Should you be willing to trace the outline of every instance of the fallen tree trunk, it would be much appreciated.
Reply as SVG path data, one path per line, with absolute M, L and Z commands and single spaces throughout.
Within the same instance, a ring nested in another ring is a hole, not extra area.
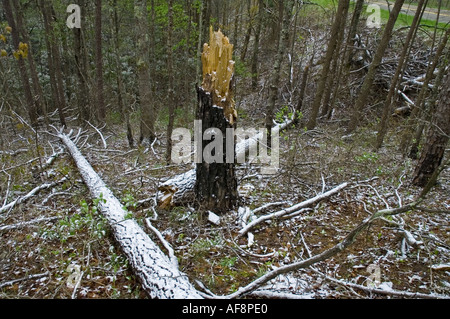
M 112 230 L 114 236 L 129 261 L 134 272 L 140 280 L 143 288 L 147 292 L 151 298 L 160 299 L 199 299 L 203 297 L 200 294 L 189 281 L 186 275 L 179 271 L 169 259 L 151 239 L 137 223 L 134 219 L 126 219 L 127 212 L 122 208 L 122 205 L 112 192 L 101 179 L 68 136 L 60 132 L 58 136 L 62 141 L 73 158 L 84 181 L 89 189 L 92 198 L 100 198 L 105 199 L 99 202 L 99 208 L 101 212 L 107 220 Z

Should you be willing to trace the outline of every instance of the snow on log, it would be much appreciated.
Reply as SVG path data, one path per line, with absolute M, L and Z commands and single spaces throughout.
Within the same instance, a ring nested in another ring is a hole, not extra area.
M 84 157 L 67 135 L 59 132 L 58 136 L 66 146 L 75 162 L 82 177 L 90 192 L 92 198 L 104 198 L 104 201 L 100 201 L 99 207 L 101 212 L 107 220 L 113 232 L 115 238 L 120 245 L 123 252 L 128 259 L 133 270 L 140 280 L 144 290 L 148 293 L 151 298 L 160 299 L 199 299 L 203 297 L 200 294 L 189 281 L 186 275 L 181 272 L 149 237 L 134 219 L 126 219 L 127 212 L 123 210 L 122 205 Z

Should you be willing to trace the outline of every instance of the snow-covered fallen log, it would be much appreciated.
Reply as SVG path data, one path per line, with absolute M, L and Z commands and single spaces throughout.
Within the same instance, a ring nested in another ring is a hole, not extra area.
M 148 293 L 151 298 L 160 299 L 201 299 L 201 295 L 189 281 L 186 275 L 181 272 L 149 237 L 134 219 L 130 219 L 126 217 L 127 213 L 122 207 L 122 205 L 84 157 L 67 135 L 59 132 L 58 136 L 62 141 L 73 158 L 84 181 L 89 189 L 92 198 L 102 198 L 99 204 L 99 208 L 101 212 L 108 221 L 115 238 L 132 266 L 134 272 L 140 280 L 144 290 Z

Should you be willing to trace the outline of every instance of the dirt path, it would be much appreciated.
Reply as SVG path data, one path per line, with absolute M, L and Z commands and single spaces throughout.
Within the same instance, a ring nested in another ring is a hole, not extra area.
M 437 18 L 437 14 L 438 10 L 434 8 L 426 8 L 424 13 L 423 18 L 424 19 L 435 21 Z M 401 12 L 405 14 L 413 16 L 416 12 L 417 6 L 415 5 L 405 3 L 402 8 Z M 441 10 L 439 17 L 439 22 L 450 23 L 450 10 Z M 384 10 L 389 10 L 388 6 L 386 1 L 378 0 L 368 0 L 369 3 L 377 4 Z M 393 2 L 389 1 L 389 7 L 392 8 L 394 4 Z

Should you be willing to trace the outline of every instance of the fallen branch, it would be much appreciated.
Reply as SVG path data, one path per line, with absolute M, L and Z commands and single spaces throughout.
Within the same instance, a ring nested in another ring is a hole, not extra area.
M 27 194 L 23 196 L 17 198 L 17 199 L 10 203 L 1 207 L 0 209 L 0 213 L 2 213 L 11 209 L 16 205 L 20 204 L 28 200 L 38 193 L 42 190 L 46 189 L 51 188 L 67 180 L 66 176 L 60 180 L 52 183 L 47 183 L 36 187 Z
M 96 130 L 96 131 L 100 136 L 103 143 L 104 148 L 107 149 L 107 145 L 106 141 L 103 136 L 103 135 L 100 131 L 99 129 L 98 129 L 94 126 L 88 121 L 86 121 L 90 126 Z
M 153 232 L 161 242 L 166 250 L 167 250 L 171 261 L 174 266 L 178 268 L 178 260 L 174 253 L 173 249 L 170 245 L 165 239 L 159 230 L 158 230 L 151 224 L 151 220 L 148 218 L 146 220 L 145 219 L 147 228 Z
M 23 228 L 31 225 L 40 223 L 45 222 L 53 221 L 59 219 L 59 217 L 44 217 L 46 218 L 41 218 L 33 220 L 27 222 L 23 222 L 11 225 L 8 225 L 0 227 L 0 232 L 5 231 L 11 230 L 19 228 Z
M 243 229 L 240 230 L 238 236 L 240 237 L 246 234 L 250 229 L 259 224 L 265 221 L 270 220 L 275 218 L 279 218 L 285 215 L 294 213 L 317 203 L 337 193 L 343 189 L 348 186 L 348 183 L 343 183 L 337 187 L 327 192 L 305 201 L 285 209 L 283 209 L 274 213 L 262 216 L 254 220 L 250 223 L 246 225 Z
M 38 279 L 49 275 L 49 272 L 44 272 L 46 273 L 32 275 L 25 277 L 8 281 L 6 282 L 0 283 L 0 288 L 4 288 L 3 287 L 12 285 L 18 282 L 35 279 Z
M 114 236 L 128 260 L 134 272 L 141 281 L 143 289 L 148 293 L 151 298 L 164 299 L 200 299 L 202 296 L 189 281 L 186 275 L 178 270 L 169 259 L 151 239 L 137 223 L 134 219 L 127 219 L 127 213 L 122 207 L 122 205 L 84 157 L 69 137 L 61 132 L 57 135 L 62 141 L 73 158 L 84 181 L 89 189 L 92 198 L 102 198 L 99 204 L 99 209 L 110 225 Z
M 283 266 L 271 271 L 244 287 L 239 288 L 236 292 L 225 297 L 233 299 L 239 298 L 256 290 L 266 283 L 280 275 L 290 272 L 309 267 L 314 264 L 328 259 L 336 255 L 353 244 L 359 234 L 368 228 L 374 221 L 384 217 L 396 215 L 407 212 L 415 208 L 419 204 L 421 200 L 417 201 L 406 206 L 393 209 L 389 209 L 381 210 L 368 217 L 351 231 L 343 240 L 334 246 L 319 254 L 311 257 L 305 260 L 303 260 L 287 265 Z
M 417 299 L 415 298 L 426 299 L 449 299 L 450 297 L 436 294 L 427 294 L 415 292 L 411 292 L 395 290 L 394 289 L 390 290 L 386 290 L 379 288 L 372 287 L 368 287 L 361 285 L 347 282 L 326 276 L 325 278 L 330 281 L 334 283 L 348 287 L 354 288 L 365 291 L 371 293 L 377 294 L 388 295 L 406 298 L 412 298 Z

